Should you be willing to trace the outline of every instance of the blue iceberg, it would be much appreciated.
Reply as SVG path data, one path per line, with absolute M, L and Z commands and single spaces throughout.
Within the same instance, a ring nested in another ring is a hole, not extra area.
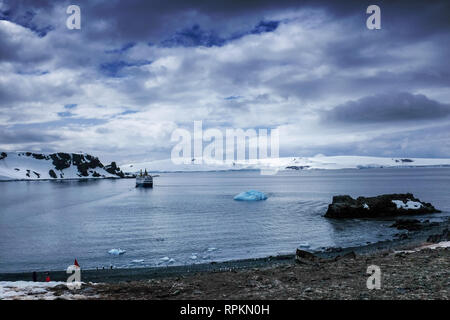
M 234 197 L 234 200 L 243 201 L 253 201 L 266 200 L 267 198 L 267 196 L 262 192 L 255 190 L 251 190 L 244 192 L 240 193 Z

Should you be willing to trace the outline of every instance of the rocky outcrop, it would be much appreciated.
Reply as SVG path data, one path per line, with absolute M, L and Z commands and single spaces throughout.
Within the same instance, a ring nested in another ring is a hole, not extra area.
M 422 222 L 416 219 L 400 219 L 390 226 L 392 228 L 396 228 L 399 230 L 415 231 L 422 230 L 422 229 L 436 226 L 440 223 L 435 222 L 431 222 L 428 220 L 426 220 Z
M 438 243 L 444 241 L 450 241 L 450 233 L 448 229 L 446 229 L 440 234 L 432 235 L 428 237 L 427 242 Z
M 415 219 L 406 219 L 402 220 L 398 220 L 393 224 L 389 227 L 396 228 L 399 230 L 401 230 L 416 231 L 422 229 L 423 227 L 422 223 L 419 220 Z
M 314 254 L 304 250 L 298 249 L 296 251 L 295 260 L 297 263 L 302 264 L 315 264 L 319 262 L 320 260 L 320 258 L 315 255 Z
M 120 169 L 115 162 L 105 167 L 98 158 L 88 154 L 76 153 L 67 153 L 61 152 L 49 154 L 28 152 L 0 152 L 0 159 L 3 165 L 1 174 L 0 176 L 2 180 L 10 180 L 59 179 L 96 178 L 122 178 L 126 176 Z
M 405 194 L 389 194 L 372 197 L 359 197 L 355 199 L 348 195 L 334 196 L 332 202 L 328 207 L 325 217 L 332 218 L 373 218 L 395 216 L 401 216 L 417 214 L 424 214 L 441 212 L 429 203 L 423 202 L 416 198 L 410 193 Z
M 124 178 L 125 175 L 124 174 L 116 164 L 116 162 L 111 162 L 111 164 L 104 167 L 105 170 L 110 173 L 122 177 L 120 178 Z
M 348 252 L 344 254 L 335 256 L 334 258 L 322 258 L 310 252 L 304 250 L 298 249 L 296 251 L 295 258 L 295 262 L 299 264 L 309 264 L 316 265 L 320 263 L 336 261 L 348 259 L 356 259 L 357 257 L 356 253 L 353 251 Z
M 56 172 L 55 174 L 54 170 L 49 170 L 49 174 L 52 178 L 56 179 L 57 177 Z
M 310 166 L 306 165 L 304 166 L 287 166 L 286 169 L 297 170 L 301 170 L 310 168 Z

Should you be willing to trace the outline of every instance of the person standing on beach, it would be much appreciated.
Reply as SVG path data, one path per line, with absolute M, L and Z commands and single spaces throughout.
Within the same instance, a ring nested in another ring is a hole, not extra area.
M 50 275 L 48 271 L 46 274 L 45 282 L 50 282 L 51 280 L 50 279 Z

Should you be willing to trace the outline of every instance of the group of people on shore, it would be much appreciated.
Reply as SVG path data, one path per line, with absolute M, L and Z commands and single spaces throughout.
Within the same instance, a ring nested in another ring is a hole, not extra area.
M 36 271 L 35 270 L 32 274 L 32 278 L 33 282 L 37 282 L 38 280 L 38 276 Z M 49 272 L 45 272 L 45 282 L 49 282 L 51 281 L 50 274 Z

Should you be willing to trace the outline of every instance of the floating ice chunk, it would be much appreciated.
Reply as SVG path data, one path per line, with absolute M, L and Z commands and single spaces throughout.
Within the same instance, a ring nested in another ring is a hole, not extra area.
M 370 209 L 370 208 L 367 203 L 364 203 L 363 206 L 364 209 Z
M 418 209 L 422 207 L 422 205 L 420 202 L 408 200 L 405 204 L 402 200 L 392 200 L 392 201 L 395 205 L 396 203 L 397 209 L 408 209 L 406 210 L 413 209 Z
M 194 260 L 198 258 L 197 257 L 195 254 L 192 254 L 190 258 L 190 259 Z
M 248 190 L 250 191 L 243 192 L 239 194 L 234 197 L 234 200 L 243 201 L 251 201 L 266 200 L 267 198 L 267 196 L 262 192 L 255 190 Z
M 161 258 L 160 260 L 165 261 L 169 261 L 170 259 L 170 258 L 166 256 L 166 257 Z
M 214 247 L 211 247 L 207 249 L 207 252 L 212 252 L 218 249 Z
M 301 242 L 298 247 L 301 248 L 308 248 L 310 247 L 310 243 L 308 242 Z
M 108 251 L 109 254 L 114 255 L 121 255 L 125 253 L 126 251 L 127 250 L 123 250 L 119 248 L 120 249 L 112 249 Z
M 175 259 L 171 258 L 168 262 L 170 264 L 175 262 Z
M 143 263 L 144 261 L 144 259 L 136 259 L 131 261 L 133 262 L 131 263 Z

